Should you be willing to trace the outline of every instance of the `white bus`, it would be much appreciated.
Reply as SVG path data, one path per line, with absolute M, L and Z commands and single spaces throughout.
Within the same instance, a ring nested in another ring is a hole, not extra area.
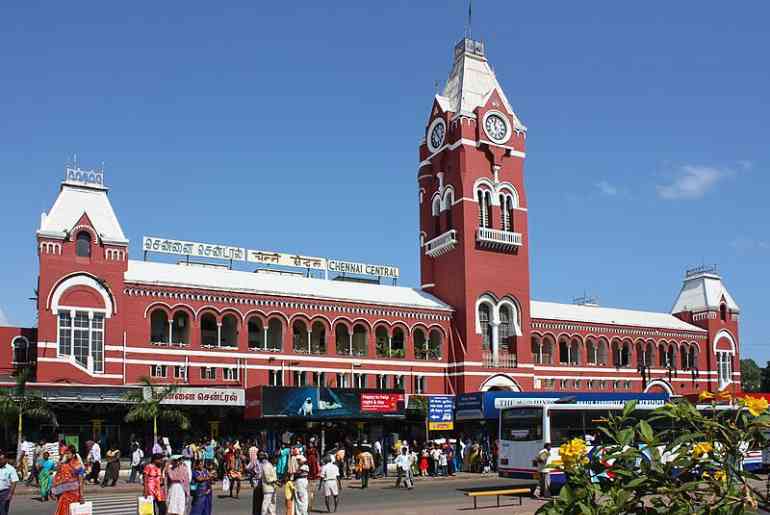
M 523 405 L 500 410 L 499 425 L 498 473 L 501 477 L 533 479 L 537 470 L 532 461 L 547 441 L 552 445 L 549 463 L 560 464 L 559 446 L 575 438 L 585 439 L 590 451 L 591 445 L 601 445 L 603 434 L 597 427 L 605 424 L 610 413 L 621 414 L 624 402 L 590 404 L 560 403 L 559 402 L 541 405 Z M 757 470 L 762 464 L 762 451 L 751 449 L 746 452 L 742 465 L 747 470 Z M 633 416 L 637 418 L 643 418 L 653 410 L 664 403 L 661 401 L 639 401 Z M 564 474 L 554 470 L 551 474 L 552 485 L 557 488 L 566 481 Z M 656 432 L 663 429 L 658 422 L 651 424 Z M 712 406 L 698 406 L 698 409 L 710 410 Z M 735 409 L 728 405 L 716 409 Z

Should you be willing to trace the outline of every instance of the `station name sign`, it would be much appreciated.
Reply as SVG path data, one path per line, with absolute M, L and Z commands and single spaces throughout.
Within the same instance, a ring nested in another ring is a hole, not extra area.
M 65 170 L 65 182 L 93 186 L 104 187 L 104 174 L 103 170 L 85 170 L 78 168 L 67 167 Z
M 144 236 L 143 241 L 143 251 L 191 257 L 196 257 L 254 263 L 266 265 L 275 265 L 341 273 L 347 273 L 379 277 L 397 278 L 401 275 L 398 267 L 327 259 L 325 258 L 282 253 L 260 250 L 252 250 L 239 247 L 211 244 Z
M 161 405 L 188 405 L 211 406 L 245 406 L 245 390 L 241 389 L 223 388 L 205 388 L 181 387 L 171 393 L 161 401 Z M 151 388 L 145 387 L 143 393 L 145 399 L 150 399 L 152 396 Z

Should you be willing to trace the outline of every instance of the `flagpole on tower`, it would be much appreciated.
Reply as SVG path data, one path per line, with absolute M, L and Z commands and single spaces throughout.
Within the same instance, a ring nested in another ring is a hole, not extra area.
M 472 33 L 471 29 L 472 25 L 472 6 L 473 0 L 469 0 L 468 9 L 468 15 L 465 33 L 466 38 L 471 39 L 472 37 Z

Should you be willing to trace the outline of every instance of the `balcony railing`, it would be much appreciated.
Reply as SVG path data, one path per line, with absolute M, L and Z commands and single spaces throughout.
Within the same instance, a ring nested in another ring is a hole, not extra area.
M 517 359 L 515 354 L 504 351 L 500 351 L 498 354 L 498 360 L 495 364 L 492 351 L 483 351 L 482 357 L 483 367 L 488 368 L 517 368 Z
M 457 235 L 457 230 L 452 229 L 425 243 L 425 254 L 434 258 L 445 254 L 453 249 L 458 243 L 456 235 Z
M 511 251 L 523 245 L 522 234 L 518 233 L 483 227 L 478 227 L 476 238 L 480 246 L 506 251 Z

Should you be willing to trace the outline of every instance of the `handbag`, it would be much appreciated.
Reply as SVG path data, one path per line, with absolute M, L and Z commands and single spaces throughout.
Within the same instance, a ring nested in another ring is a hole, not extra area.
M 80 487 L 80 482 L 76 479 L 77 480 L 66 481 L 53 486 L 51 490 L 52 495 L 58 496 L 66 492 L 71 491 L 78 490 Z
M 153 497 L 137 497 L 137 507 L 138 515 L 154 515 L 154 501 Z
M 230 486 L 230 478 L 226 475 L 225 475 L 222 481 L 222 488 L 223 492 L 229 492 Z
M 86 502 L 74 503 L 70 504 L 69 511 L 70 515 L 93 515 L 93 507 L 92 502 L 88 501 Z

